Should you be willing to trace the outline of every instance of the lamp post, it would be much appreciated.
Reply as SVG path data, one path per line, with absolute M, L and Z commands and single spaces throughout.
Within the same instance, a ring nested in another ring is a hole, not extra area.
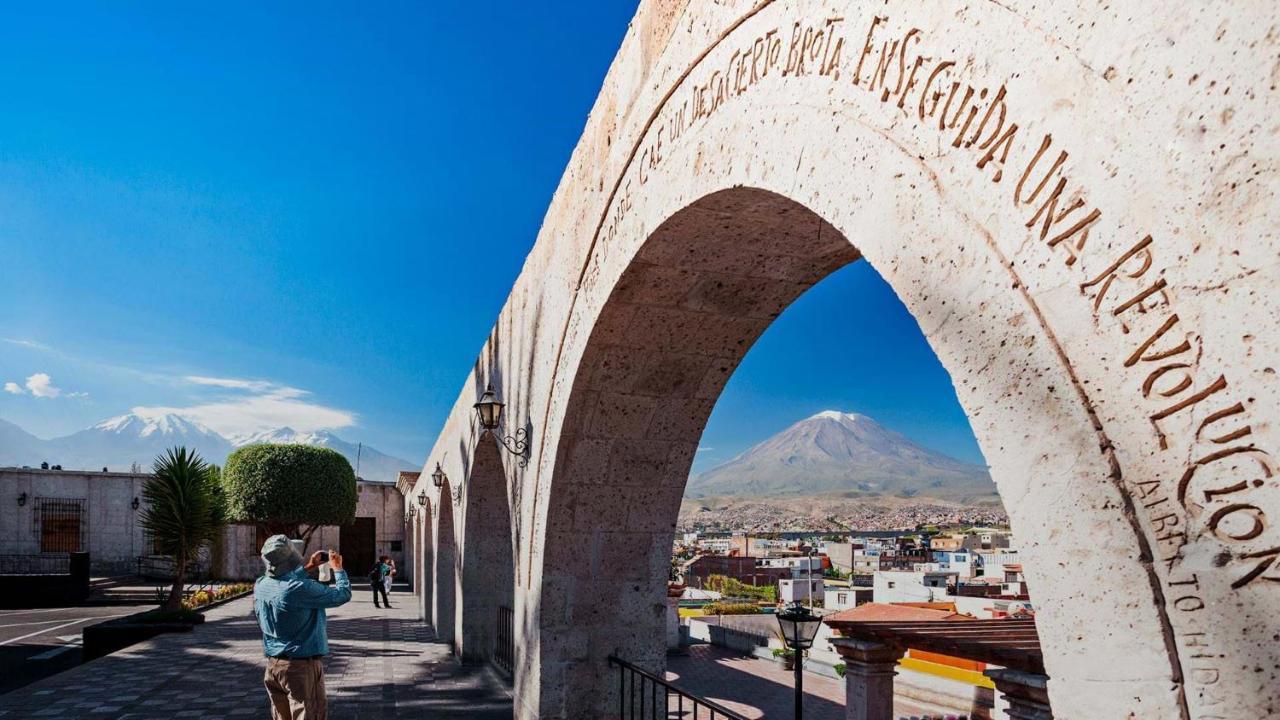
M 778 614 L 777 618 L 784 641 L 794 651 L 795 695 L 795 720 L 801 720 L 803 716 L 803 683 L 802 668 L 804 651 L 812 647 L 821 619 L 812 613 L 799 601 L 791 603 L 783 612 Z
M 514 437 L 497 432 L 505 405 L 498 398 L 490 383 L 478 402 L 473 405 L 482 429 L 482 435 L 493 435 L 507 451 L 519 457 L 519 465 L 523 467 L 527 466 L 529 446 L 529 431 L 524 427 L 517 428 Z

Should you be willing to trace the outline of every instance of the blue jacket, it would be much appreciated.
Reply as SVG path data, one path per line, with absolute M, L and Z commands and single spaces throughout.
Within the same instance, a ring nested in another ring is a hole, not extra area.
M 255 581 L 254 608 L 263 635 L 264 653 L 270 657 L 301 658 L 328 654 L 325 608 L 342 606 L 351 599 L 350 581 L 345 570 L 334 570 L 335 586 L 329 587 L 311 579 L 303 568 L 300 567 L 280 578 L 264 576 Z

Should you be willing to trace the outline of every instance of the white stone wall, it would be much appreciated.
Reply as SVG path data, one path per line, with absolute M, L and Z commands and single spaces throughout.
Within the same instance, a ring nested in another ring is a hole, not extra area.
M 0 554 L 40 554 L 40 540 L 36 519 L 40 498 L 85 500 L 82 522 L 87 523 L 85 550 L 89 552 L 92 572 L 98 575 L 132 574 L 136 568 L 136 557 L 151 552 L 140 524 L 140 512 L 131 508 L 134 498 L 140 498 L 147 476 L 140 474 L 0 468 Z M 19 506 L 18 499 L 24 492 L 27 496 L 26 504 Z

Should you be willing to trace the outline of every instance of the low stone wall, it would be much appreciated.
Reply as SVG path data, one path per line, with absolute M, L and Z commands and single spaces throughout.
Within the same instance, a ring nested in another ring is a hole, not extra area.
M 69 560 L 69 570 L 65 573 L 15 574 L 0 575 L 0 607 L 19 608 L 73 605 L 85 600 L 90 595 L 90 556 L 86 553 L 72 553 Z

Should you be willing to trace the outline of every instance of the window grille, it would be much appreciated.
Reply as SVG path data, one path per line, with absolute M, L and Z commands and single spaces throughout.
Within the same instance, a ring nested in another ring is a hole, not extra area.
M 87 550 L 88 522 L 84 509 L 86 503 L 85 499 L 36 498 L 36 511 L 33 515 L 36 523 L 36 533 L 40 539 L 40 552 L 45 553 L 81 552 Z

